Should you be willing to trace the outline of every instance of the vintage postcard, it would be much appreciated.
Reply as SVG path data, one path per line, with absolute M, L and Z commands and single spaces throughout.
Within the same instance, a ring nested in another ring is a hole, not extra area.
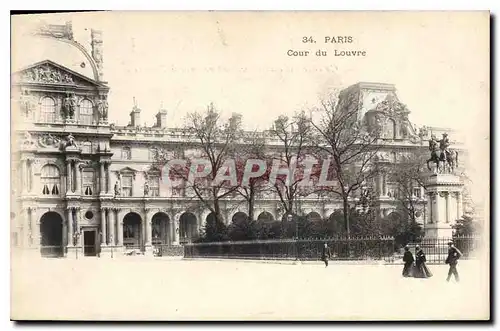
M 463 12 L 127 12 L 101 12 L 21 15 L 11 16 L 11 241 L 11 320 L 213 321 L 238 320 L 392 321 L 490 320 L 490 225 L 489 221 L 490 125 L 490 13 L 485 11 Z

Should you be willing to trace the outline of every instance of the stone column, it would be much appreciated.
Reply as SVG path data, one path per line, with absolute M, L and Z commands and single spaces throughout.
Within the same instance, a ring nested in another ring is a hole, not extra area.
M 73 226 L 73 214 L 72 209 L 73 208 L 69 207 L 67 209 L 67 219 L 68 227 L 67 225 L 68 235 L 68 246 L 74 246 L 73 235 L 74 235 Z
M 35 207 L 31 209 L 31 214 L 35 216 L 33 217 L 32 218 L 31 229 L 32 241 L 31 246 L 38 247 L 40 246 L 41 241 L 40 222 L 40 218 Z
M 71 186 L 71 160 L 67 160 L 67 169 L 66 174 L 67 172 L 66 181 L 66 194 L 70 193 L 72 191 L 71 188 L 72 184 Z
M 462 194 L 461 192 L 457 192 L 457 216 L 458 218 L 462 218 L 463 214 L 463 205 Z
M 446 212 L 446 223 L 449 223 L 451 220 L 451 214 L 450 197 L 450 193 L 448 192 L 445 193 Z
M 179 245 L 179 220 L 175 219 L 177 220 L 174 220 L 174 224 L 173 235 L 174 236 L 173 245 Z
M 109 162 L 107 162 L 107 192 L 108 194 L 112 194 L 113 191 L 111 178 L 110 167 L 111 163 Z
M 120 215 L 118 213 L 117 224 L 117 232 L 118 230 L 117 237 L 117 246 L 123 246 L 123 219 L 119 219 Z
M 101 208 L 101 231 L 102 235 L 101 240 L 101 245 L 104 245 L 104 247 L 107 243 L 106 222 L 106 210 L 105 208 Z
M 21 178 L 22 176 L 22 192 L 27 192 L 27 160 L 25 159 L 21 161 L 22 173 Z
M 27 208 L 23 208 L 21 216 L 22 218 L 22 225 L 23 229 L 22 236 L 23 247 L 27 248 L 28 247 L 30 246 L 30 216 L 29 209 Z
M 81 174 L 82 176 L 80 165 L 81 164 L 77 161 L 75 161 L 75 165 L 76 177 L 75 175 L 76 181 L 76 185 L 75 192 L 80 195 L 82 194 L 81 189 L 82 179 Z
M 383 196 L 384 195 L 383 186 L 383 174 L 379 174 L 377 179 L 378 181 L 378 188 L 377 188 L 378 190 L 379 196 Z
M 151 246 L 152 244 L 152 230 L 151 226 L 152 216 L 152 210 L 150 209 L 145 209 L 146 213 L 145 226 L 145 246 Z
M 170 219 L 169 218 L 168 229 L 168 240 L 167 244 L 170 245 L 172 245 L 174 241 L 175 229 L 174 224 L 174 220 Z
M 105 178 L 104 165 L 104 161 L 101 161 L 100 164 L 100 194 L 105 194 Z
M 383 175 L 383 196 L 387 196 L 388 194 L 387 179 L 387 175 L 385 172 Z
M 27 159 L 26 162 L 26 192 L 31 192 L 33 179 L 32 178 L 32 165 L 33 159 Z
M 428 195 L 428 211 L 429 215 L 428 219 L 428 223 L 434 223 L 434 214 L 433 210 L 434 206 L 434 202 L 433 198 L 434 194 L 433 192 L 429 192 Z
M 70 240 L 70 236 L 68 233 L 68 220 L 63 220 L 62 225 L 62 245 L 66 247 L 71 239 Z
M 108 211 L 109 225 L 109 245 L 110 245 L 114 246 L 116 241 L 116 231 L 115 214 L 115 210 L 114 208 L 110 208 Z
M 83 233 L 80 230 L 79 222 L 81 217 L 80 213 L 80 209 L 81 208 L 77 207 L 75 209 L 74 207 L 75 213 L 75 227 L 74 231 L 80 233 L 80 234 L 78 237 L 78 239 L 76 245 L 80 247 L 81 247 Z

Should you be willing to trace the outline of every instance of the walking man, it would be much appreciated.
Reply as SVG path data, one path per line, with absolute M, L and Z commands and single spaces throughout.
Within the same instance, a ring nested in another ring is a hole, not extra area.
M 448 244 L 449 249 L 448 252 L 448 256 L 445 262 L 450 265 L 449 266 L 449 270 L 448 275 L 446 280 L 449 282 L 449 279 L 450 281 L 452 275 L 454 276 L 456 281 L 459 282 L 459 275 L 456 267 L 457 267 L 458 260 L 462 255 L 462 253 L 454 246 L 452 241 L 449 241 Z
M 328 259 L 332 257 L 331 256 L 330 251 L 326 242 L 325 241 L 322 251 L 321 260 L 324 261 L 325 265 L 325 268 L 328 267 Z

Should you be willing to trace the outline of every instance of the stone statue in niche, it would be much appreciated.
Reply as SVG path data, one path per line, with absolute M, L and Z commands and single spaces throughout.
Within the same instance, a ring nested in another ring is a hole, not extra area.
M 63 110 L 64 114 L 67 119 L 73 119 L 76 109 L 77 103 L 77 99 L 74 93 L 70 93 L 72 94 L 67 94 L 63 101 Z
M 72 134 L 69 134 L 66 138 L 66 147 L 77 147 L 74 137 Z
M 147 181 L 146 181 L 144 185 L 144 196 L 148 196 L 149 194 L 149 185 Z
M 105 96 L 101 96 L 97 103 L 98 112 L 99 114 L 99 118 L 103 120 L 107 120 L 108 114 L 108 103 Z
M 35 106 L 32 98 L 27 90 L 23 90 L 21 93 L 20 98 L 20 102 L 21 110 L 24 116 L 27 117 L 31 114 Z
M 121 190 L 120 186 L 119 181 L 116 181 L 115 184 L 114 188 L 114 192 L 115 196 L 120 196 L 121 194 Z

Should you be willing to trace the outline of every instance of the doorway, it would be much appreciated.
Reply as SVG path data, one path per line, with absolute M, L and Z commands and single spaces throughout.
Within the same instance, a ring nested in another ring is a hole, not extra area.
M 63 256 L 63 222 L 62 218 L 58 213 L 54 212 L 46 212 L 41 218 L 40 223 L 41 245 L 40 249 L 41 251 L 41 255 L 45 257 L 58 257 Z
M 96 256 L 97 254 L 96 241 L 96 237 L 97 235 L 96 230 L 85 230 L 84 233 L 84 256 Z

